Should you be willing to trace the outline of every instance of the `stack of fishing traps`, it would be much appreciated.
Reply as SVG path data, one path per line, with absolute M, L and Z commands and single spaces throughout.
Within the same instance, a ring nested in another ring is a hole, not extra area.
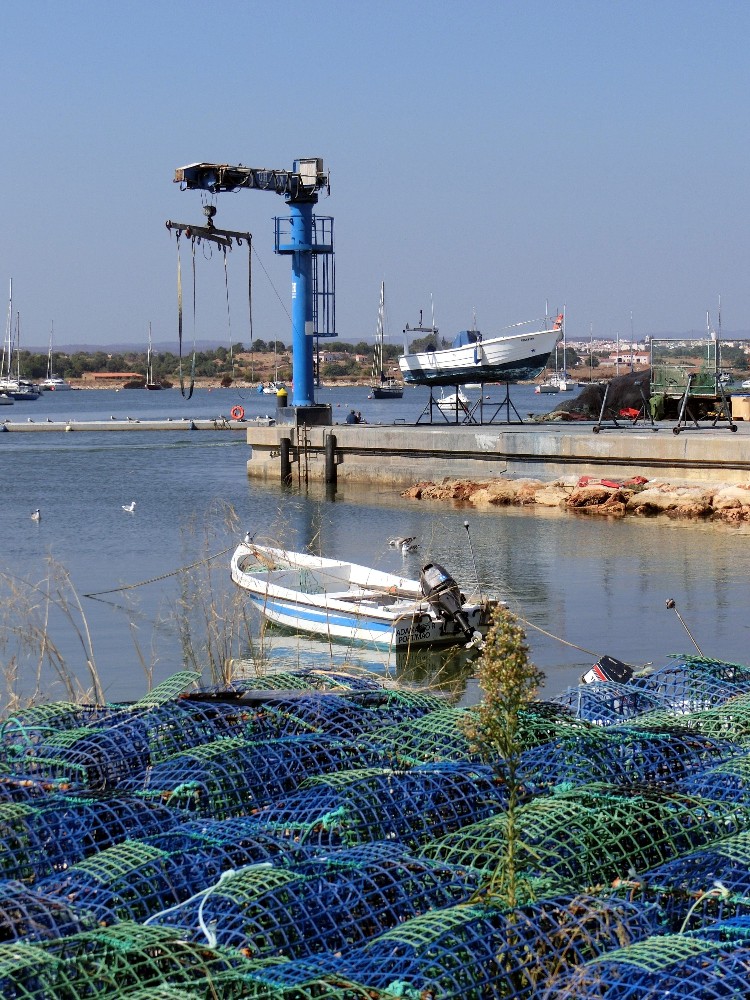
M 6 1000 L 83 1000 L 87 998 L 330 1000 L 537 998 L 746 997 L 750 956 L 750 668 L 682 656 L 670 665 L 622 684 L 597 681 L 528 707 L 522 719 L 521 804 L 516 812 L 518 905 L 511 909 L 492 891 L 506 844 L 508 791 L 502 769 L 473 756 L 460 725 L 465 712 L 432 695 L 385 689 L 378 680 L 323 671 L 280 674 L 258 681 L 253 691 L 183 696 L 197 676 L 182 673 L 136 704 L 93 706 L 54 704 L 20 712 L 1 723 L 0 828 L 0 995 Z

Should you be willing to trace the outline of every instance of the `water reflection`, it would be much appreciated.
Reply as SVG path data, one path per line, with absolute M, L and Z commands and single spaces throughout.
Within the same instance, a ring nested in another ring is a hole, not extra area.
M 254 676 L 270 671 L 325 670 L 365 670 L 386 680 L 421 689 L 426 688 L 444 695 L 452 705 L 477 700 L 468 690 L 468 683 L 472 677 L 480 652 L 475 648 L 453 647 L 439 650 L 418 648 L 395 651 L 328 641 L 314 637 L 298 635 L 265 621 L 261 627 L 262 640 L 252 654 L 233 663 L 236 683 L 251 682 Z

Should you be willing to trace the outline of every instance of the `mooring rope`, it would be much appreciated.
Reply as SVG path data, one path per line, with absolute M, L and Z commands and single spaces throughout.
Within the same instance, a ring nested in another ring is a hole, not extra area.
M 598 659 L 604 654 L 594 652 L 572 642 L 565 640 L 558 636 L 546 630 L 524 618 L 517 614 L 518 621 L 525 626 L 536 630 L 549 638 L 553 639 L 565 645 L 585 653 Z
M 82 594 L 83 598 L 97 599 L 101 596 L 126 591 L 164 580 L 203 565 L 232 551 L 235 546 L 230 546 L 225 549 L 211 555 L 206 558 L 185 566 L 176 569 L 167 573 L 140 582 L 98 592 Z

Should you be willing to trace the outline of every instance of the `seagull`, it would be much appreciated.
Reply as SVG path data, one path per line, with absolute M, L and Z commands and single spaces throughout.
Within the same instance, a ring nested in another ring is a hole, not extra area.
M 418 547 L 416 538 L 414 535 L 409 537 L 395 537 L 389 540 L 389 547 L 400 548 L 403 554 L 416 551 Z
M 135 511 L 136 501 L 132 501 L 126 505 L 122 505 L 122 509 L 126 512 L 131 513 Z
M 31 519 L 35 521 L 40 521 L 41 519 L 41 513 L 40 509 L 37 509 L 31 513 Z

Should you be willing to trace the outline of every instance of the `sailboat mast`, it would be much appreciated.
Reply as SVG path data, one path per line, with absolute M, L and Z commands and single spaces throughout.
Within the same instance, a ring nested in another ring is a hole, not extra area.
M 12 356 L 12 277 L 9 281 L 9 299 L 5 338 L 3 344 L 2 367 L 0 370 L 0 376 L 10 378 L 12 374 L 11 368 Z
M 51 379 L 52 375 L 52 349 L 53 345 L 54 323 L 52 320 L 48 352 L 48 356 L 47 379 Z

